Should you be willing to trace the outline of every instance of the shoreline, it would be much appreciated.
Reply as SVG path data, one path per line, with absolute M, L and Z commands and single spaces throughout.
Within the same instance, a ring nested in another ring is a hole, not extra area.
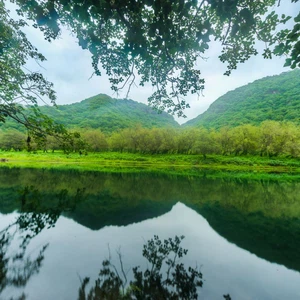
M 209 155 L 205 158 L 201 155 L 179 154 L 150 154 L 130 153 L 108 152 L 90 153 L 87 155 L 80 155 L 76 153 L 66 154 L 62 152 L 47 153 L 39 152 L 35 153 L 21 152 L 8 152 L 0 151 L 0 167 L 17 168 L 31 168 L 86 171 L 132 173 L 159 173 L 168 175 L 201 176 L 257 179 L 286 180 L 300 180 L 300 160 L 280 157 L 272 158 L 249 156 L 231 156 Z

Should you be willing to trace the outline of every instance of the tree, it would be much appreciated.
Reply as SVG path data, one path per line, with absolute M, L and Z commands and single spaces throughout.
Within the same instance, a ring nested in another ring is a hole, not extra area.
M 31 72 L 26 68 L 26 62 L 30 59 L 35 59 L 38 63 L 47 59 L 30 43 L 22 29 L 28 24 L 23 20 L 14 20 L 9 16 L 9 12 L 5 7 L 3 0 L 0 0 L 0 122 L 4 122 L 8 117 L 13 119 L 27 128 L 29 136 L 34 135 L 40 138 L 45 138 L 47 134 L 68 137 L 67 132 L 63 126 L 55 123 L 38 109 L 38 100 L 44 101 L 45 96 L 50 100 L 50 103 L 55 104 L 56 97 L 53 88 L 53 84 L 45 79 L 41 73 Z
M 177 152 L 183 154 L 189 154 L 191 153 L 197 139 L 198 130 L 195 128 L 191 128 L 193 129 L 188 129 L 180 132 L 180 133 L 177 137 Z
M 40 28 L 44 33 L 46 39 L 50 41 L 58 37 L 62 26 L 67 25 L 76 36 L 81 47 L 90 51 L 92 55 L 92 63 L 96 75 L 101 75 L 101 66 L 110 78 L 111 86 L 114 91 L 127 87 L 128 92 L 137 79 L 141 87 L 148 82 L 155 88 L 154 93 L 148 99 L 150 104 L 154 107 L 180 116 L 184 115 L 183 110 L 190 105 L 182 98 L 190 92 L 200 94 L 204 87 L 204 80 L 201 76 L 201 72 L 196 66 L 197 61 L 204 57 L 206 51 L 209 47 L 211 39 L 221 42 L 223 48 L 219 57 L 222 62 L 227 63 L 226 76 L 237 67 L 238 63 L 243 63 L 252 56 L 258 54 L 255 41 L 262 41 L 266 46 L 262 55 L 266 58 L 270 58 L 274 55 L 287 55 L 286 66 L 293 68 L 300 66 L 300 13 L 294 20 L 294 26 L 291 30 L 286 23 L 292 17 L 283 15 L 279 16 L 274 10 L 275 5 L 280 5 L 280 0 L 201 0 L 98 0 L 50 0 L 46 1 L 38 0 L 11 0 L 19 6 L 19 14 L 28 18 L 34 22 L 34 26 Z M 299 0 L 291 0 L 293 4 Z
M 258 128 L 250 124 L 244 124 L 246 125 L 241 125 L 231 129 L 232 138 L 233 142 L 233 147 L 235 154 L 241 154 L 245 155 L 250 154 L 256 154 L 258 147 L 258 140 L 260 140 L 259 132 Z
M 5 150 L 9 150 L 13 149 L 17 151 L 18 150 L 22 150 L 25 148 L 26 138 L 25 134 L 22 133 L 16 130 L 7 130 L 9 131 L 1 132 L 0 133 L 0 149 Z
M 299 128 L 295 124 L 290 122 L 291 123 L 288 123 L 284 124 L 286 128 L 287 140 L 285 147 L 285 153 L 291 156 L 292 157 L 299 157 L 300 155 L 300 132 Z
M 281 124 L 278 122 L 270 120 L 267 120 L 262 123 L 260 127 L 260 140 L 261 150 L 260 148 L 261 155 L 272 156 L 277 156 L 283 149 L 285 145 L 286 141 L 286 135 L 282 128 Z
M 105 135 L 98 129 L 91 129 L 81 133 L 82 138 L 83 140 L 87 145 L 86 147 L 88 151 L 98 152 L 100 151 L 104 151 L 108 149 L 108 144 Z
M 216 153 L 218 150 L 218 146 L 216 142 L 215 135 L 213 131 L 208 131 L 207 129 L 203 128 L 199 128 L 197 134 L 196 140 L 192 150 L 194 152 L 199 153 L 203 155 L 203 159 L 204 157 L 205 159 L 207 154 Z
M 128 144 L 128 140 L 126 136 L 125 134 L 124 136 L 124 131 L 119 131 L 112 133 L 112 134 L 109 140 L 110 149 L 111 148 L 112 150 L 116 150 L 121 152 L 125 149 Z

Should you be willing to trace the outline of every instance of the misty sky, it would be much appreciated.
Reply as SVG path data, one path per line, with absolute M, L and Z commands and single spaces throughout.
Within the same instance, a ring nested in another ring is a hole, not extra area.
M 110 90 L 110 85 L 105 74 L 101 77 L 95 76 L 89 79 L 93 73 L 93 69 L 91 65 L 91 56 L 89 51 L 81 49 L 76 42 L 76 39 L 66 30 L 63 31 L 61 38 L 50 43 L 44 40 L 42 33 L 39 30 L 29 27 L 26 31 L 29 40 L 38 48 L 40 52 L 46 56 L 47 61 L 40 66 L 34 62 L 30 62 L 28 66 L 31 71 L 39 71 L 43 73 L 47 79 L 54 83 L 57 94 L 57 104 L 68 104 L 77 102 L 100 93 L 104 93 L 116 98 L 124 98 L 126 95 L 126 91 L 118 95 Z M 206 82 L 204 91 L 202 96 L 198 99 L 197 95 L 190 95 L 186 97 L 192 108 L 186 110 L 187 119 L 179 118 L 174 117 L 180 124 L 197 116 L 206 110 L 212 102 L 225 93 L 238 87 L 263 77 L 282 73 L 290 69 L 283 67 L 285 61 L 284 57 L 277 57 L 270 60 L 266 60 L 262 58 L 261 53 L 257 56 L 250 59 L 245 63 L 239 65 L 237 70 L 233 71 L 230 77 L 222 75 L 226 70 L 226 65 L 221 63 L 218 58 L 221 47 L 216 43 L 212 43 L 209 50 L 205 55 L 208 59 L 199 61 L 197 68 L 201 70 L 202 75 Z M 152 87 L 150 85 L 143 87 L 132 87 L 129 98 L 133 100 L 147 104 L 147 97 L 152 93 Z M 279 12 L 291 15 L 297 15 L 300 9 L 300 2 L 293 4 L 286 0 L 281 2 L 281 6 Z M 260 44 L 258 48 L 262 50 L 264 45 Z

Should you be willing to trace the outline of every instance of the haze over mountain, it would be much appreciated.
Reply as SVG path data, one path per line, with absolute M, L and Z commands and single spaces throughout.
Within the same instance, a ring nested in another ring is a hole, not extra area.
M 182 125 L 196 127 L 203 126 L 211 128 L 218 128 L 226 126 L 232 127 L 244 124 L 250 124 L 257 125 L 266 120 L 285 121 L 291 121 L 300 124 L 300 69 L 269 77 L 265 77 L 231 91 L 220 97 L 214 102 L 210 106 L 207 111 Z

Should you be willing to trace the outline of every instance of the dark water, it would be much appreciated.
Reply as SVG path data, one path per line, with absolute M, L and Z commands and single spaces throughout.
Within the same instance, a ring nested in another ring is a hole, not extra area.
M 110 255 L 116 260 L 116 249 L 120 249 L 126 271 L 137 265 L 147 267 L 142 254 L 142 245 L 155 234 L 162 238 L 185 235 L 182 246 L 190 251 L 183 261 L 185 265 L 200 266 L 204 281 L 203 287 L 199 289 L 199 299 L 223 299 L 223 295 L 229 293 L 232 299 L 300 299 L 300 182 L 288 182 L 256 181 L 183 177 L 173 177 L 151 174 L 114 174 L 7 169 L 1 168 L 0 173 L 0 224 L 1 236 L 9 233 L 10 241 L 0 240 L 0 299 L 16 298 L 24 293 L 27 299 L 77 299 L 81 280 L 88 275 L 92 280 L 97 277 L 102 261 Z

